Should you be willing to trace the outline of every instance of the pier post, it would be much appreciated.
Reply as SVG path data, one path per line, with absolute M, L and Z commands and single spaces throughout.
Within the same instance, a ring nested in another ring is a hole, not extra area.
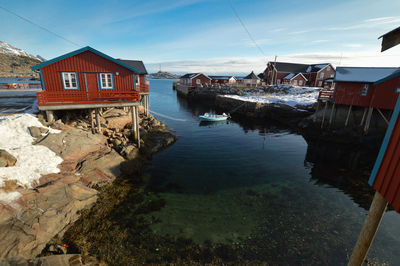
M 53 111 L 48 110 L 47 112 L 46 110 L 46 114 L 47 122 L 54 122 L 54 115 Z
M 349 118 L 351 113 L 352 107 L 352 105 L 350 105 L 349 108 L 345 123 L 345 127 L 349 126 L 348 125 Z
M 366 107 L 365 106 L 362 118 L 360 124 L 360 126 L 362 126 L 365 120 L 365 118 L 368 108 Z
M 137 145 L 139 149 L 140 147 L 140 130 L 139 115 L 139 111 L 137 106 L 133 108 L 136 108 L 136 123 L 137 135 L 136 133 L 137 137 Z
M 320 101 L 318 99 L 317 104 L 317 105 L 313 120 L 313 122 L 316 122 L 317 118 L 317 114 L 319 110 L 320 105 Z
M 388 204 L 386 200 L 381 196 L 379 192 L 375 192 L 375 195 L 370 207 L 369 211 L 362 229 L 356 244 L 349 261 L 348 266 L 358 266 L 362 265 L 365 259 L 369 249 L 373 241 L 378 228 Z
M 326 100 L 323 114 L 321 125 L 321 127 L 322 129 L 324 124 L 326 112 L 328 104 L 328 100 L 327 102 Z
M 89 110 L 89 111 L 91 126 L 91 130 L 93 134 L 95 133 L 95 129 L 93 115 L 94 110 L 92 109 Z
M 372 116 L 373 111 L 373 107 L 369 107 L 368 113 L 364 129 L 364 134 L 367 134 L 369 129 L 370 123 Z
M 131 107 L 131 111 L 132 127 L 132 131 L 134 138 L 135 141 L 137 138 L 136 120 L 136 110 L 134 106 Z
M 100 133 L 101 133 L 101 127 L 99 119 L 99 108 L 96 108 L 95 111 L 96 124 L 97 128 L 97 132 Z
M 330 117 L 329 121 L 329 125 L 331 125 L 333 120 L 334 113 L 335 107 L 335 102 L 332 106 Z

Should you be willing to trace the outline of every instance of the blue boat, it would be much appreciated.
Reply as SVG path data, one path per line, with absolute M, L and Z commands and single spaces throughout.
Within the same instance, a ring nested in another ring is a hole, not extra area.
M 220 115 L 205 113 L 204 115 L 200 115 L 199 117 L 201 121 L 221 121 L 228 120 L 226 119 L 230 116 L 224 113 L 221 115 Z

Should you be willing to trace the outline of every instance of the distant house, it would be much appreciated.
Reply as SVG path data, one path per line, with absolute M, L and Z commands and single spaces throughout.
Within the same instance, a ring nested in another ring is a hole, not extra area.
M 182 85 L 191 86 L 197 86 L 202 85 L 211 84 L 211 78 L 201 73 L 188 73 L 180 77 L 180 82 Z
M 264 79 L 268 85 L 278 85 L 283 83 L 283 79 L 287 80 L 288 75 L 292 74 L 294 78 L 294 76 L 301 73 L 307 82 L 303 85 L 309 86 L 316 87 L 323 87 L 325 80 L 329 79 L 334 77 L 335 71 L 332 65 L 328 63 L 320 64 L 301 64 L 282 62 L 268 62 L 267 67 L 264 72 Z
M 289 74 L 283 78 L 281 84 L 288 84 L 294 86 L 305 86 L 307 80 L 302 73 L 294 74 L 295 73 L 291 73 Z
M 337 84 L 334 92 L 334 103 L 337 104 L 368 107 L 379 109 L 384 109 L 393 110 L 400 91 L 400 68 L 368 67 L 337 67 L 334 82 Z
M 233 76 L 208 76 L 212 79 L 211 82 L 213 84 L 233 84 L 237 82 L 237 79 Z
M 256 86 L 261 84 L 261 79 L 256 75 L 255 74 L 253 70 L 249 75 L 246 76 L 241 79 L 241 83 L 242 83 L 247 86 Z

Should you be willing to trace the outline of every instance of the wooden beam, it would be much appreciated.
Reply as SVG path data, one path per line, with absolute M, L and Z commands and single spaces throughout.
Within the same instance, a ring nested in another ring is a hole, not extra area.
M 329 121 L 329 125 L 331 125 L 333 120 L 333 117 L 335 109 L 335 102 L 332 107 Z
M 91 109 L 89 110 L 90 118 L 91 126 L 91 130 L 93 134 L 95 133 L 95 129 L 93 115 L 93 111 L 95 110 Z
M 345 123 L 345 127 L 347 127 L 348 123 L 352 108 L 352 105 L 350 105 L 349 108 Z
M 48 110 L 47 112 L 46 110 L 46 114 L 47 122 L 54 122 L 54 115 L 53 111 Z
M 368 108 L 366 107 L 365 106 L 362 118 L 360 124 L 360 126 L 362 126 L 365 120 L 365 118 Z
M 136 114 L 135 110 L 136 111 L 135 107 L 131 107 L 131 111 L 132 125 L 132 131 L 134 139 L 135 141 L 137 137 L 136 122 Z
M 136 120 L 137 136 L 137 145 L 139 149 L 140 147 L 140 127 L 139 116 L 139 112 L 138 107 L 134 107 L 136 110 Z
M 368 113 L 366 121 L 364 128 L 364 134 L 367 134 L 370 126 L 370 122 L 372 117 L 373 109 L 373 107 L 369 107 Z
M 349 261 L 348 266 L 358 266 L 362 265 L 365 259 L 369 249 L 373 241 L 380 223 L 388 204 L 386 200 L 381 196 L 379 192 L 375 192 L 375 195 L 370 208 L 363 227 L 356 244 Z
M 388 120 L 381 111 L 380 109 L 376 108 L 376 109 L 381 116 L 387 124 L 388 125 L 389 125 L 389 121 Z
M 322 129 L 324 124 L 326 112 L 328 104 L 328 100 L 327 102 L 326 100 L 323 114 L 321 125 L 321 127 Z
M 99 110 L 100 112 L 99 108 L 96 108 L 95 111 L 96 120 L 97 130 L 98 133 L 101 133 L 101 127 L 99 117 Z

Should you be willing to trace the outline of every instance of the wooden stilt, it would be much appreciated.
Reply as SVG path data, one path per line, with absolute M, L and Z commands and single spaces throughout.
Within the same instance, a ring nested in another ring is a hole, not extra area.
M 95 110 L 91 109 L 89 110 L 90 114 L 91 129 L 91 130 L 93 134 L 95 133 L 95 129 L 93 115 L 93 111 Z
M 332 123 L 334 113 L 335 109 L 335 102 L 332 106 L 330 117 L 329 121 L 329 125 L 333 124 Z
M 345 123 L 345 127 L 347 127 L 349 121 L 350 113 L 351 115 L 352 105 L 349 106 L 349 107 L 349 108 Z
M 366 107 L 365 106 L 364 110 L 361 122 L 360 121 L 360 126 L 362 126 L 365 120 L 365 118 L 368 108 Z
M 54 122 L 54 115 L 53 111 L 49 110 L 45 112 L 47 113 L 46 114 L 47 122 Z
M 317 104 L 317 105 L 313 120 L 313 122 L 316 122 L 317 118 L 317 114 L 319 110 L 320 105 L 320 101 L 318 99 Z
M 137 106 L 133 108 L 136 108 L 136 120 L 137 136 L 137 145 L 139 149 L 140 147 L 140 130 L 139 115 L 139 111 Z
M 149 116 L 149 95 L 147 95 L 146 98 L 146 103 L 147 109 L 146 107 L 147 112 L 147 116 Z
M 365 259 L 369 249 L 373 241 L 378 228 L 388 204 L 386 200 L 381 196 L 379 192 L 375 192 L 375 195 L 370 208 L 363 227 L 356 244 L 349 261 L 348 266 L 358 266 L 362 265 Z
M 328 104 L 328 101 L 325 102 L 325 106 L 324 110 L 321 124 L 321 128 L 323 128 L 325 119 L 326 112 Z
M 389 121 L 388 120 L 384 115 L 381 110 L 377 108 L 378 109 L 376 109 L 381 116 L 387 124 L 388 125 L 389 125 Z
M 100 112 L 99 108 L 96 108 L 95 111 L 96 123 L 97 129 L 97 133 L 101 133 L 101 127 L 99 119 L 99 110 Z
M 137 138 L 136 120 L 136 112 L 135 107 L 131 107 L 131 111 L 132 123 L 132 131 L 134 138 L 135 141 Z
M 373 107 L 369 107 L 369 108 L 365 124 L 364 129 L 364 134 L 367 134 L 370 126 L 370 122 L 372 117 L 373 111 Z

